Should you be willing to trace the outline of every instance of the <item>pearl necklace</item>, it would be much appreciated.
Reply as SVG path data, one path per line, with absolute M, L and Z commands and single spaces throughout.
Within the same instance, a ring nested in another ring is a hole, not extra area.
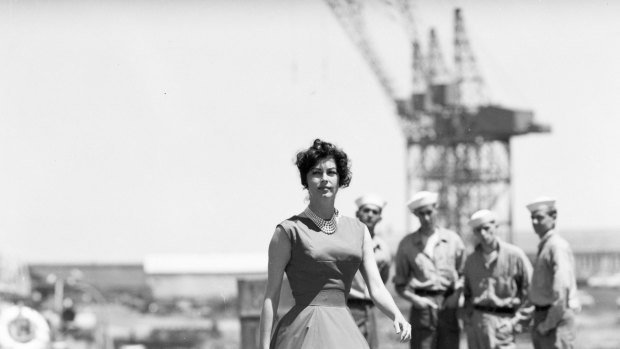
M 322 232 L 328 235 L 331 235 L 335 233 L 337 228 L 337 224 L 339 216 L 339 212 L 336 208 L 333 216 L 329 220 L 325 220 L 320 217 L 313 212 L 308 206 L 304 212 L 317 226 Z

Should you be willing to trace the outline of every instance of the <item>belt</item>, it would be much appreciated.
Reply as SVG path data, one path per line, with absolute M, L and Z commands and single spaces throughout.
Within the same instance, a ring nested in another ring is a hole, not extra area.
M 347 301 L 347 305 L 368 306 L 374 306 L 374 302 L 372 300 L 368 299 L 349 298 Z
M 445 295 L 449 292 L 446 290 L 429 290 L 421 289 L 417 289 L 413 291 L 416 295 L 425 296 L 440 296 Z
M 514 308 L 506 307 L 496 307 L 490 306 L 474 305 L 474 309 L 484 312 L 502 314 L 511 314 L 511 315 L 515 313 L 515 309 Z
M 543 306 L 535 305 L 535 311 L 545 311 L 549 309 L 550 309 L 551 305 L 545 305 Z

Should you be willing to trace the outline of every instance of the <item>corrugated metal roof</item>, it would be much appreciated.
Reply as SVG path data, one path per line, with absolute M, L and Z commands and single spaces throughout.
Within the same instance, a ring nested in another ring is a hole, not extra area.
M 215 254 L 155 254 L 147 255 L 144 259 L 144 270 L 146 274 L 240 274 L 263 273 L 267 272 L 268 257 L 267 253 L 217 253 Z

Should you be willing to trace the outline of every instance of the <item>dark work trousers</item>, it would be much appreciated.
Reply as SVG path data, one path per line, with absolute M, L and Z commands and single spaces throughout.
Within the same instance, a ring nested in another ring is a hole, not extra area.
M 474 310 L 471 319 L 470 325 L 466 327 L 468 349 L 516 349 L 515 338 L 515 332 L 511 320 L 515 314 L 507 314 L 493 313 Z
M 541 334 L 536 330 L 538 325 L 545 320 L 548 312 L 548 310 L 536 310 L 534 313 L 534 323 L 531 332 L 533 345 L 535 349 L 574 349 L 575 329 L 575 314 L 573 309 L 567 309 L 562 319 L 559 323 L 557 327 L 551 330 L 544 335 Z
M 367 341 L 369 345 L 370 349 L 376 349 L 379 347 L 378 342 L 376 321 L 374 307 L 371 301 L 365 302 L 361 302 L 350 299 L 347 303 L 356 324 Z
M 410 313 L 410 322 L 412 326 L 412 337 L 410 344 L 410 349 L 458 349 L 460 341 L 460 330 L 457 318 L 457 304 L 445 305 L 445 296 L 440 295 L 436 296 L 423 296 L 432 300 L 438 305 L 438 309 L 431 309 L 430 307 L 422 309 L 412 307 Z

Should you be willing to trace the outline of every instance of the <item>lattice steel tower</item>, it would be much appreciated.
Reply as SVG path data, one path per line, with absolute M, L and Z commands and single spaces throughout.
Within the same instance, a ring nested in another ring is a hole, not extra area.
M 439 210 L 443 225 L 462 233 L 468 230 L 466 226 L 468 218 L 476 210 L 485 208 L 494 210 L 499 215 L 503 234 L 507 240 L 512 241 L 512 197 L 510 141 L 514 136 L 535 132 L 549 132 L 549 127 L 535 123 L 532 111 L 510 109 L 490 104 L 487 99 L 486 88 L 467 35 L 461 10 L 457 8 L 454 13 L 454 52 L 453 73 L 445 64 L 436 31 L 430 30 L 427 55 L 423 55 L 408 0 L 397 0 L 390 2 L 401 14 L 411 39 L 413 88 L 410 99 L 400 98 L 394 95 L 391 82 L 366 36 L 362 15 L 362 2 L 353 0 L 326 0 L 338 18 L 372 67 L 387 94 L 395 103 L 406 142 L 407 198 L 419 190 L 437 191 L 440 195 Z M 343 11 L 351 6 L 355 11 Z

